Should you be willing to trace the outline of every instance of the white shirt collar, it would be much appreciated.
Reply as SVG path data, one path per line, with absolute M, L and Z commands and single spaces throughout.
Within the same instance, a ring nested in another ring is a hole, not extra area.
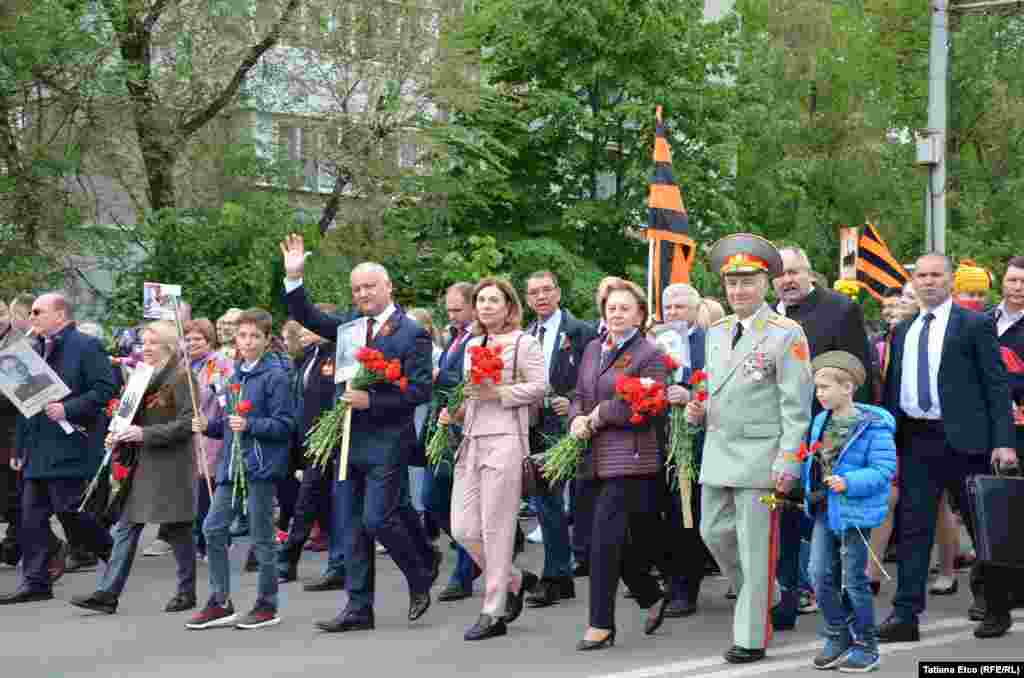
M 1009 320 L 1014 321 L 1023 316 L 1024 316 L 1024 309 L 1022 309 L 1016 313 L 1012 313 L 1007 310 L 1005 304 L 1005 300 L 999 304 L 998 309 L 1000 313 L 1002 318 Z
M 397 309 L 395 304 L 391 302 L 380 314 L 373 316 L 374 324 L 373 331 L 375 335 Z
M 767 307 L 767 302 L 766 302 L 752 314 L 744 319 L 739 319 L 739 323 L 743 326 L 745 332 L 749 331 L 755 318 Z
M 947 323 L 950 315 L 953 303 L 952 297 L 948 297 L 947 300 L 935 308 L 930 310 L 922 308 L 920 314 L 915 322 L 919 322 L 923 323 L 923 319 L 926 314 L 930 313 L 934 316 L 935 320 L 940 320 L 943 324 Z
M 561 324 L 562 316 L 562 312 L 560 308 L 539 324 L 546 329 L 546 334 L 550 334 L 557 331 Z

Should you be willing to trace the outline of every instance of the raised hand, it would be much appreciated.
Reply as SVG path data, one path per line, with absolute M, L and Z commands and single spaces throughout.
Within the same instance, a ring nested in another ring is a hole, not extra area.
M 286 277 L 291 280 L 300 280 L 303 276 L 306 253 L 304 245 L 304 241 L 303 236 L 293 233 L 286 237 L 284 241 L 280 244 L 280 248 L 284 261 L 284 265 L 286 273 Z

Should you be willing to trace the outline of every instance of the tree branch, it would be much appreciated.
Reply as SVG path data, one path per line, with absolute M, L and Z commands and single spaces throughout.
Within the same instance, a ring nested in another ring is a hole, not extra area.
M 180 129 L 182 137 L 187 138 L 203 127 L 227 106 L 237 93 L 248 74 L 266 52 L 277 44 L 283 28 L 297 9 L 302 0 L 289 0 L 288 4 L 280 17 L 262 41 L 250 48 L 249 52 L 237 69 L 231 80 L 220 93 L 208 106 L 191 118 L 184 122 Z
M 156 0 L 148 15 L 143 19 L 142 26 L 143 30 L 148 33 L 152 33 L 156 23 L 158 22 L 163 12 L 168 5 L 176 3 L 178 0 Z

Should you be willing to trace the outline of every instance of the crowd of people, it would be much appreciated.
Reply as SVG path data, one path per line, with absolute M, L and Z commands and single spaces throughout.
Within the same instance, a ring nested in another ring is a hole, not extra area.
M 281 244 L 288 321 L 277 334 L 267 310 L 231 308 L 214 324 L 180 303 L 178 321 L 158 320 L 116 337 L 111 353 L 60 292 L 17 296 L 0 308 L 0 350 L 26 339 L 71 391 L 30 419 L 0 398 L 0 448 L 5 456 L 3 562 L 20 567 L 19 588 L 0 597 L 5 606 L 53 599 L 53 583 L 67 571 L 100 569 L 96 589 L 70 598 L 72 606 L 115 614 L 147 523 L 161 526 L 146 555 L 174 553 L 177 580 L 165 612 L 193 611 L 185 627 L 258 629 L 280 623 L 279 585 L 295 581 L 303 550 L 317 543 L 328 551 L 326 570 L 305 589 L 346 592 L 338 616 L 314 624 L 325 633 L 374 629 L 375 557 L 385 550 L 408 582 L 410 624 L 424 617 L 433 603 L 469 599 L 478 578 L 484 583 L 481 610 L 464 635 L 468 642 L 501 636 L 525 611 L 573 600 L 581 577 L 589 583 L 589 617 L 577 650 L 596 651 L 616 643 L 616 596 L 620 579 L 643 612 L 643 632 L 653 635 L 667 620 L 698 614 L 702 579 L 718 571 L 728 578 L 735 607 L 732 644 L 723 655 L 731 664 L 761 660 L 774 633 L 794 628 L 799 615 L 820 611 L 824 645 L 814 666 L 861 673 L 879 667 L 878 642 L 915 642 L 928 596 L 957 592 L 956 569 L 973 559 L 960 542 L 960 524 L 976 534 L 964 487 L 967 476 L 1015 467 L 1024 387 L 1024 256 L 1011 259 L 1002 280 L 1003 300 L 988 308 L 993 276 L 969 261 L 956 268 L 945 254 L 924 254 L 915 263 L 910 283 L 883 296 L 883 327 L 872 333 L 857 302 L 829 287 L 799 247 L 782 247 L 745 233 L 716 242 L 709 254 L 733 314 L 686 283 L 664 289 L 657 321 L 643 288 L 614 276 L 600 281 L 591 320 L 578 319 L 562 305 L 558 274 L 541 270 L 518 282 L 496 277 L 455 283 L 442 296 L 449 325 L 438 332 L 428 310 L 398 307 L 388 270 L 365 262 L 351 270 L 352 309 L 310 301 L 304 283 L 305 243 L 294 234 Z M 669 406 L 684 409 L 700 476 L 686 507 L 674 474 L 665 471 L 670 435 L 667 416 L 636 417 L 621 392 L 623 376 L 664 384 Z M 970 579 L 977 638 L 1006 634 L 1016 594 L 1010 570 L 974 560 Z M 338 329 L 358 320 L 365 324 L 365 344 L 400 366 L 400 376 L 363 387 L 336 383 Z M 307 434 L 340 401 L 351 411 L 347 453 L 321 465 L 306 457 Z M 566 434 L 586 445 L 573 479 L 563 483 L 526 482 L 536 459 Z M 248 534 L 251 545 L 244 569 L 257 573 L 257 596 L 246 615 L 235 610 L 228 553 L 233 539 Z M 109 433 L 110 407 L 139 363 L 154 369 L 132 423 Z M 543 570 L 536 574 L 515 564 L 525 540 L 518 519 L 534 514 L 543 548 Z M 899 564 L 891 614 L 876 624 L 874 602 L 891 561 Z M 450 430 L 451 462 L 427 468 L 425 444 L 439 426 Z M 435 596 L 442 558 L 440 534 L 449 537 L 457 554 L 451 577 Z M 97 473 L 106 449 L 115 458 L 96 498 L 82 505 L 86 486 Z M 655 332 L 668 326 L 682 336 L 686 350 L 668 360 Z M 483 352 L 498 359 L 498 372 L 478 379 L 469 356 Z M 200 605 L 196 562 L 207 562 L 208 592 Z M 938 542 L 938 574 L 930 578 L 934 543 Z M 66 539 L 50 529 L 55 516 Z

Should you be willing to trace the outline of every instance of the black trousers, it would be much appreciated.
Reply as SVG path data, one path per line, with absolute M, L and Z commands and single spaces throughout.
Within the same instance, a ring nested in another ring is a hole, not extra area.
M 574 479 L 571 484 L 570 497 L 571 508 L 573 519 L 573 526 L 571 538 L 571 546 L 575 561 L 579 564 L 588 564 L 590 556 L 591 526 L 593 524 L 596 480 Z
M 893 614 L 901 621 L 914 621 L 925 609 L 931 550 L 935 540 L 935 527 L 939 498 L 944 490 L 948 491 L 954 507 L 959 509 L 972 539 L 976 532 L 966 495 L 966 478 L 971 475 L 991 473 L 989 453 L 965 454 L 948 446 L 941 422 L 927 422 L 904 419 L 898 447 L 900 466 L 899 470 L 900 500 L 897 507 L 900 561 L 897 590 L 893 603 Z M 977 561 L 971 572 L 971 588 L 976 597 L 983 599 L 990 610 L 997 613 L 1009 610 L 1009 583 L 1004 568 L 988 566 Z
M 77 510 L 86 486 L 86 481 L 78 479 L 62 479 L 42 480 L 26 479 L 23 485 L 21 530 L 19 535 L 24 555 L 23 564 L 26 589 L 34 591 L 50 591 L 50 579 L 47 567 L 52 549 L 52 534 L 49 523 L 51 515 L 56 514 L 68 536 L 69 542 L 107 558 L 113 543 L 109 532 L 100 525 L 92 515 Z
M 667 551 L 667 557 L 679 556 L 673 558 L 675 575 L 667 579 L 670 585 L 670 594 L 673 600 L 685 600 L 696 604 L 702 580 L 708 563 L 713 562 L 713 558 L 699 533 L 700 517 L 701 485 L 692 482 L 691 511 L 693 518 L 693 528 L 685 528 L 682 510 L 682 498 L 678 487 L 672 488 L 667 478 L 663 484 L 663 511 L 666 517 L 665 532 L 662 541 L 663 546 Z
M 594 502 L 590 557 L 590 627 L 602 629 L 615 629 L 615 602 L 619 578 L 629 588 L 640 608 L 646 609 L 658 602 L 663 595 L 656 578 L 650 573 L 653 564 L 666 576 L 674 574 L 673 563 L 675 554 L 665 554 L 664 526 L 660 513 L 662 478 L 659 474 L 654 476 L 616 478 L 592 481 L 588 489 L 593 492 Z

